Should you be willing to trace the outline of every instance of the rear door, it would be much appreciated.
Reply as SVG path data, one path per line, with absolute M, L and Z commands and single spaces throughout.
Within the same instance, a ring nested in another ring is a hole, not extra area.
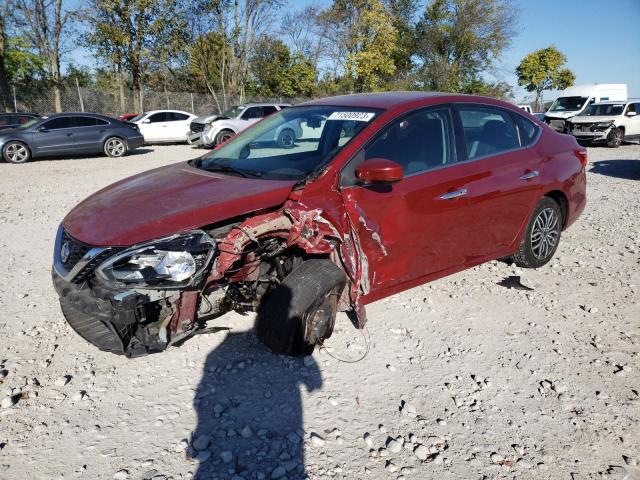
M 625 130 L 625 137 L 633 139 L 640 137 L 640 102 L 636 102 L 634 103 L 629 103 L 625 112 L 626 119 L 625 122 L 626 129 Z M 634 113 L 636 115 L 628 116 L 629 113 Z
M 55 155 L 74 154 L 76 151 L 72 121 L 71 117 L 65 116 L 50 119 L 41 125 L 36 132 L 32 134 L 31 147 L 35 154 L 50 154 Z
M 470 104 L 460 104 L 455 109 L 458 119 L 458 137 L 461 141 L 459 149 L 466 157 L 468 181 L 465 185 L 469 200 L 470 227 L 465 248 L 465 263 L 471 263 L 482 258 L 502 253 L 513 243 L 521 228 L 528 219 L 530 211 L 541 195 L 540 175 L 543 159 L 535 145 L 540 132 L 539 127 L 520 115 L 505 109 L 490 106 Z
M 168 112 L 168 121 L 170 126 L 168 134 L 169 134 L 169 140 L 176 141 L 185 141 L 189 132 L 190 128 L 190 124 L 191 118 L 189 115 L 179 112 Z
M 102 137 L 105 130 L 109 125 L 109 123 L 101 119 L 95 117 L 85 116 L 73 116 L 74 126 L 74 137 L 76 148 L 78 153 L 92 153 L 102 151 Z

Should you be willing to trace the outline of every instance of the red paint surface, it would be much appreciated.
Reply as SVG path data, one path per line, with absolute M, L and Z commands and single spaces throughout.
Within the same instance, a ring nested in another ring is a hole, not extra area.
M 218 222 L 241 214 L 284 204 L 281 210 L 247 219 L 242 228 L 255 229 L 258 235 L 275 235 L 312 253 L 327 253 L 337 248 L 343 267 L 351 279 L 350 298 L 364 324 L 364 304 L 414 286 L 511 253 L 517 249 L 532 209 L 541 196 L 553 191 L 562 192 L 568 200 L 567 227 L 581 214 L 586 202 L 586 176 L 575 139 L 552 131 L 549 127 L 511 104 L 482 97 L 401 92 L 384 94 L 344 96 L 317 100 L 307 104 L 381 108 L 385 110 L 338 153 L 322 175 L 307 184 L 304 189 L 292 192 L 293 182 L 246 179 L 197 171 L 183 163 L 150 171 L 115 184 L 93 195 L 76 207 L 65 219 L 64 225 L 72 236 L 92 245 L 129 245 L 153 238 Z M 542 128 L 542 136 L 533 147 L 470 162 L 461 163 L 407 177 L 385 189 L 362 186 L 339 188 L 339 172 L 368 140 L 395 118 L 416 108 L 452 102 L 496 105 L 526 116 Z M 222 278 L 225 271 L 240 258 L 243 249 L 251 239 L 242 230 L 234 229 L 220 245 L 221 253 L 210 281 Z M 469 195 L 452 200 L 441 200 L 439 195 L 465 187 Z M 539 177 L 525 182 L 518 177 L 532 170 L 540 171 Z

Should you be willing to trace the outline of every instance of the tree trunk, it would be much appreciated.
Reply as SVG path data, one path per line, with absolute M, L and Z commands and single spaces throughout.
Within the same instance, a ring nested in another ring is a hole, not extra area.
M 126 113 L 126 105 L 125 88 L 124 75 L 122 69 L 122 65 L 118 63 L 117 68 L 117 78 L 119 90 L 119 97 L 120 109 L 122 113 Z

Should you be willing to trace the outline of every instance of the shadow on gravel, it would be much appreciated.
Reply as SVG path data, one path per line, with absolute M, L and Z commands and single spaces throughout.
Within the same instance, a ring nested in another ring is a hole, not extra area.
M 300 392 L 302 386 L 311 391 L 322 387 L 322 377 L 318 366 L 312 358 L 303 359 L 275 355 L 262 346 L 253 333 L 228 333 L 223 343 L 208 355 L 202 376 L 194 401 L 198 422 L 190 443 L 189 452 L 199 463 L 194 479 L 216 479 L 240 478 L 251 480 L 279 478 L 288 480 L 305 478 L 303 416 Z
M 67 160 L 91 160 L 89 161 L 97 160 L 108 159 L 111 158 L 102 153 L 86 153 L 82 154 L 51 155 L 51 156 L 33 158 L 31 162 L 42 161 Z M 127 159 L 126 158 L 153 152 L 153 148 L 138 148 L 128 152 L 127 155 L 121 158 Z
M 619 178 L 636 180 L 640 180 L 640 160 L 627 160 L 619 159 L 617 160 L 607 160 L 594 162 L 589 172 Z

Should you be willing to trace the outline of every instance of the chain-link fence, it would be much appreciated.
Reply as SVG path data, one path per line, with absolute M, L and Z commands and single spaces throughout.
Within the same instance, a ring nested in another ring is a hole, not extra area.
M 116 117 L 125 113 L 139 113 L 139 99 L 133 91 L 126 90 L 122 99 L 119 90 L 110 91 L 93 87 L 81 87 L 77 88 L 64 88 L 61 92 L 61 105 L 64 112 L 77 112 L 81 111 L 97 113 Z M 209 113 L 220 113 L 213 96 L 208 94 L 184 92 L 169 92 L 143 91 L 143 98 L 144 111 L 163 109 L 171 109 L 192 112 L 198 115 Z M 53 89 L 45 88 L 24 90 L 17 88 L 13 90 L 17 110 L 25 112 L 36 112 L 43 115 L 55 112 L 55 97 Z M 264 101 L 284 103 L 298 103 L 307 99 L 300 98 L 290 99 L 285 98 L 227 97 L 218 96 L 218 100 L 221 109 L 242 103 L 247 103 L 253 101 Z

